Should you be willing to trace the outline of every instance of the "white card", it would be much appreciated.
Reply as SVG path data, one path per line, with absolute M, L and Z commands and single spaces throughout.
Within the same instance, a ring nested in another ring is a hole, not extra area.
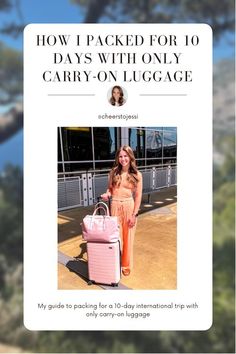
M 31 330 L 206 330 L 212 325 L 212 30 L 206 24 L 30 24 L 24 30 L 24 325 Z M 57 242 L 57 127 L 77 127 L 176 127 L 178 134 L 178 196 L 177 219 L 177 286 L 175 290 L 153 289 L 117 291 L 98 290 L 58 290 Z M 120 107 L 113 106 L 108 102 L 113 85 L 121 85 L 125 93 L 125 104 Z

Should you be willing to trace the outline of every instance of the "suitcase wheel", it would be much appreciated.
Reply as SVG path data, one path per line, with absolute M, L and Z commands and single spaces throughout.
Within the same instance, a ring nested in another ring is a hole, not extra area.
M 89 286 L 93 284 L 93 281 L 89 280 L 91 281 L 87 281 L 89 282 L 87 283 Z

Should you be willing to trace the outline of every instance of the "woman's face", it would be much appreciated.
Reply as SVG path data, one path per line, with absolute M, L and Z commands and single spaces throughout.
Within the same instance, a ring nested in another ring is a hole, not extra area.
M 121 150 L 119 154 L 119 163 L 120 163 L 122 167 L 126 167 L 129 166 L 130 162 L 130 158 L 128 154 L 123 150 Z
M 112 95 L 116 102 L 118 102 L 118 101 L 120 97 L 120 90 L 118 88 L 114 88 L 112 94 Z

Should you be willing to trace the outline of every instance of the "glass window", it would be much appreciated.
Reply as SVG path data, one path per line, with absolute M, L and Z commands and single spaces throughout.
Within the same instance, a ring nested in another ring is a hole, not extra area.
M 65 170 L 68 171 L 85 170 L 93 167 L 92 163 L 90 162 L 93 158 L 92 149 L 92 144 L 91 127 L 62 127 L 62 133 L 63 149 L 65 164 Z M 67 161 L 81 161 L 81 163 L 67 163 Z
M 59 131 L 60 128 L 57 128 L 58 132 L 58 161 L 62 161 L 61 146 L 60 132 Z
M 163 131 L 163 127 L 146 127 L 147 130 L 157 130 L 161 132 Z
M 175 127 L 171 128 L 172 127 L 168 127 L 163 129 L 163 147 L 164 145 L 163 152 L 164 152 L 163 157 L 166 158 L 170 158 L 170 161 L 173 157 L 176 161 L 177 151 L 177 130 Z
M 137 165 L 142 165 L 144 164 L 145 152 L 145 130 L 141 128 L 130 128 L 129 131 L 129 144 L 133 151 L 136 159 L 137 159 Z
M 113 164 L 117 147 L 117 142 L 120 136 L 119 128 L 107 127 L 63 127 L 62 129 L 61 127 L 65 170 L 66 172 L 73 171 L 93 169 L 96 168 L 100 169 L 105 168 L 110 168 Z M 60 151 L 60 139 L 59 128 L 58 130 L 58 158 L 62 159 Z M 62 164 L 59 164 L 59 168 L 62 169 Z
M 177 127 L 144 127 L 126 128 L 123 138 L 121 135 L 121 128 L 113 127 L 63 127 L 58 129 L 58 171 L 63 172 L 63 164 L 61 163 L 64 157 L 64 166 L 65 172 L 84 171 L 95 168 L 100 170 L 109 169 L 113 166 L 117 149 L 120 145 L 121 139 L 126 139 L 128 134 L 129 144 L 133 150 L 138 166 L 153 165 L 176 163 L 177 155 Z M 61 128 L 62 146 L 61 147 L 60 130 Z
M 60 128 L 57 128 L 57 134 L 58 132 L 57 136 L 58 142 L 57 140 L 58 151 L 57 149 L 58 153 L 58 162 L 62 162 L 61 144 L 60 135 Z M 58 172 L 62 172 L 63 171 L 63 167 L 62 163 L 58 163 Z
M 160 129 L 151 129 L 146 131 L 147 138 L 146 139 L 146 154 L 147 158 L 162 158 L 163 137 L 162 127 L 161 129 Z
M 97 161 L 95 162 L 95 166 L 96 170 L 108 170 L 110 171 L 114 165 L 114 158 L 113 160 L 101 161 Z M 100 172 L 103 173 L 103 171 Z
M 96 160 L 107 160 L 114 159 L 115 157 L 115 153 L 117 149 L 116 128 L 102 127 L 95 127 L 97 128 L 93 128 L 94 142 L 95 161 Z
M 146 161 L 146 165 L 151 166 L 149 165 L 153 165 L 155 166 L 163 163 L 163 162 L 162 158 L 150 158 L 152 159 L 147 159 Z
M 118 132 L 119 128 L 107 127 L 98 127 L 100 128 L 94 127 L 96 128 L 93 128 L 94 139 L 94 143 L 95 163 L 95 168 L 98 169 L 103 169 L 112 168 L 113 164 L 114 164 L 115 156 L 117 148 L 117 144 L 119 131 Z
M 65 161 L 77 161 L 92 160 L 92 145 L 91 128 L 87 127 L 66 127 L 62 128 L 62 132 L 64 156 Z
M 73 162 L 69 163 L 65 162 L 65 170 L 66 172 L 81 171 L 85 171 L 85 172 L 91 169 L 93 169 L 93 164 L 92 162 L 84 161 L 78 161 L 80 162 L 71 163 Z

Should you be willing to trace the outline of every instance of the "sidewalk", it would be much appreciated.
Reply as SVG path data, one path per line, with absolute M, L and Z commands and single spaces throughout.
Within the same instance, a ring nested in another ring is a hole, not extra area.
M 138 218 L 134 247 L 134 269 L 129 277 L 122 276 L 121 283 L 131 289 L 176 289 L 177 279 L 177 264 L 176 254 L 177 230 L 176 219 L 177 213 L 176 192 L 176 188 L 171 188 L 158 192 L 152 195 L 150 205 L 148 205 L 144 202 L 141 206 L 141 214 Z M 89 214 L 93 211 L 93 206 L 91 207 L 74 209 L 58 213 L 58 237 L 59 241 L 58 250 L 68 256 L 76 258 L 84 262 L 83 264 L 87 269 L 87 263 L 86 244 L 82 239 L 80 223 L 84 215 Z M 102 290 L 101 286 L 95 285 L 88 286 L 86 281 L 74 272 L 70 272 L 64 265 L 58 263 L 58 289 L 71 289 Z

